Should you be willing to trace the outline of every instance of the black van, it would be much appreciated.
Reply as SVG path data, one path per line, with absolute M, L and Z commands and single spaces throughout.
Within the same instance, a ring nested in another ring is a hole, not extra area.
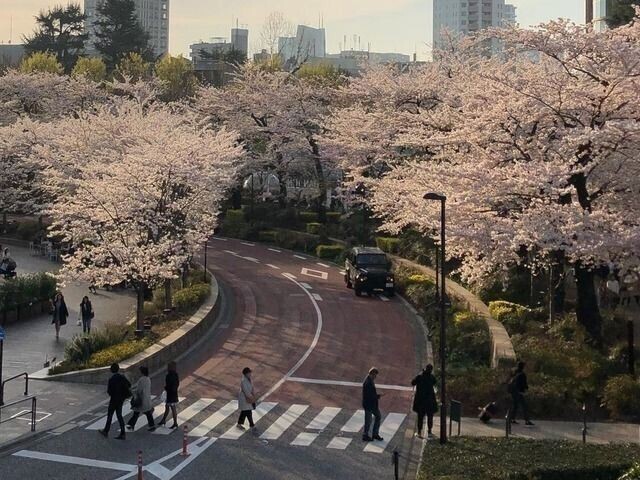
M 387 296 L 392 297 L 395 292 L 395 286 L 393 273 L 391 273 L 391 262 L 384 252 L 378 248 L 368 247 L 354 247 L 348 253 L 345 262 L 345 273 L 344 277 L 347 288 L 353 288 L 357 297 L 364 292 L 371 294 L 373 292 L 384 292 Z

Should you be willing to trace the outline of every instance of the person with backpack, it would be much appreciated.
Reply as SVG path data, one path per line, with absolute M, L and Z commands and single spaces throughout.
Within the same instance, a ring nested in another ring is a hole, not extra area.
M 427 416 L 428 438 L 434 437 L 432 432 L 434 415 L 438 410 L 438 404 L 434 388 L 438 382 L 433 374 L 433 367 L 430 363 L 424 370 L 411 381 L 411 385 L 415 387 L 415 393 L 413 403 L 413 410 L 417 415 L 417 438 L 423 438 L 424 417 Z
M 126 438 L 125 429 L 125 425 L 122 412 L 124 401 L 131 396 L 131 385 L 127 378 L 119 372 L 119 364 L 113 363 L 110 368 L 112 375 L 109 380 L 107 392 L 110 398 L 108 409 L 108 413 L 105 428 L 99 431 L 100 434 L 107 438 L 113 419 L 114 412 L 115 413 L 120 427 L 120 435 L 115 438 L 122 441 Z
M 528 385 L 526 373 L 524 372 L 525 364 L 523 361 L 518 362 L 516 370 L 514 371 L 508 384 L 508 391 L 511 395 L 512 399 L 512 406 L 509 412 L 509 421 L 513 424 L 517 424 L 516 418 L 519 406 L 523 407 L 522 408 L 526 426 L 532 426 L 535 424 L 530 421 L 527 403 L 525 396 L 528 389 Z

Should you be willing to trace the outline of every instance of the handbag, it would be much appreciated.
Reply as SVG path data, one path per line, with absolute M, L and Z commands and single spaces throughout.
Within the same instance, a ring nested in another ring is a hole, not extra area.
M 142 404 L 142 398 L 136 394 L 137 395 L 133 395 L 130 402 L 132 408 L 137 408 L 141 406 Z

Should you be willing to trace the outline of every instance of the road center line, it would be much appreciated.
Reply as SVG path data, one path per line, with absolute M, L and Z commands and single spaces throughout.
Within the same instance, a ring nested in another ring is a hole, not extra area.
M 15 456 L 26 458 L 69 464 L 115 470 L 129 472 L 134 470 L 137 466 L 122 463 L 110 462 L 70 456 L 25 450 L 21 450 L 12 455 Z
M 285 376 L 269 389 L 258 401 L 262 401 L 274 392 L 297 371 L 310 355 L 318 344 L 319 338 L 322 331 L 323 323 L 323 317 L 317 301 L 310 292 L 306 289 L 297 281 L 293 275 L 284 273 L 282 275 L 297 285 L 309 298 L 313 305 L 316 312 L 317 322 L 316 331 L 313 340 L 305 353 L 291 369 L 285 375 Z
M 268 250 L 276 253 L 281 253 L 281 250 L 276 249 L 272 248 L 268 248 Z
M 354 382 L 334 380 L 317 379 L 313 379 L 289 376 L 286 380 L 291 382 L 304 383 L 326 385 L 339 386 L 358 387 L 362 387 L 362 382 Z M 408 391 L 412 391 L 414 388 L 407 386 L 395 385 L 377 384 L 376 382 L 376 388 L 389 390 Z

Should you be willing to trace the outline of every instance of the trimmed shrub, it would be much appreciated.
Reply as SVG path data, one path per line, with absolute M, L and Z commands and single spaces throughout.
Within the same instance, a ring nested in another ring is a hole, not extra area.
M 320 231 L 323 227 L 323 225 L 319 223 L 316 222 L 306 223 L 306 233 L 317 235 L 319 235 Z
M 640 463 L 637 463 L 627 471 L 619 480 L 640 480 Z
M 503 324 L 510 335 L 527 332 L 528 322 L 537 322 L 544 319 L 542 310 L 532 309 L 514 303 L 503 301 L 495 301 L 489 303 L 489 310 L 492 317 Z
M 435 282 L 428 277 L 422 274 L 411 274 L 407 279 L 406 284 L 407 286 L 412 285 L 419 285 L 427 287 L 435 286 Z
M 611 378 L 607 381 L 604 391 L 604 404 L 611 414 L 613 418 L 620 419 L 628 418 L 633 416 L 637 417 L 640 413 L 640 383 L 630 375 L 619 375 Z
M 248 223 L 246 222 L 244 214 L 242 210 L 227 210 L 221 226 L 222 233 L 226 236 L 237 238 L 245 238 L 249 231 L 250 227 Z
M 342 216 L 343 215 L 339 212 L 328 212 L 326 213 L 327 223 L 334 224 L 339 224 Z
M 399 251 L 400 244 L 400 240 L 396 238 L 390 237 L 376 237 L 376 246 L 385 252 L 395 254 Z
M 344 251 L 344 247 L 340 245 L 319 245 L 316 248 L 316 256 L 323 259 L 334 260 L 338 258 L 342 255 Z
M 318 222 L 318 215 L 316 212 L 302 211 L 303 212 L 299 212 L 298 217 L 301 223 L 309 223 Z
M 467 367 L 471 365 L 478 366 L 487 366 L 490 364 L 491 346 L 490 334 L 485 319 L 472 312 L 466 311 L 456 312 L 451 319 L 447 332 L 448 360 L 451 365 L 459 364 Z
M 87 368 L 96 368 L 108 366 L 129 358 L 143 351 L 153 344 L 153 340 L 147 337 L 139 340 L 132 340 L 113 345 L 98 352 L 92 355 L 87 364 Z
M 173 295 L 173 305 L 180 311 L 187 311 L 197 307 L 208 298 L 210 291 L 209 285 L 205 284 L 195 284 L 187 288 L 180 290 Z
M 451 438 L 447 444 L 441 445 L 437 442 L 426 442 L 422 462 L 417 480 L 465 480 L 471 478 L 478 480 L 616 480 L 638 461 L 640 449 L 637 445 L 600 445 L 552 440 L 529 440 L 514 438 Z
M 71 341 L 66 344 L 64 354 L 64 358 L 66 362 L 74 364 L 84 364 L 96 352 L 122 342 L 127 335 L 128 331 L 125 326 L 113 325 L 107 325 L 104 329 L 95 331 L 89 334 L 80 334 L 73 337 Z
M 276 235 L 278 245 L 286 249 L 302 251 L 310 253 L 315 252 L 316 247 L 319 245 L 319 241 L 317 237 L 306 234 L 284 230 L 278 230 Z
M 269 243 L 276 243 L 277 236 L 277 232 L 270 230 L 264 230 L 259 232 L 258 237 L 258 238 L 260 242 Z

